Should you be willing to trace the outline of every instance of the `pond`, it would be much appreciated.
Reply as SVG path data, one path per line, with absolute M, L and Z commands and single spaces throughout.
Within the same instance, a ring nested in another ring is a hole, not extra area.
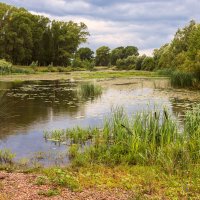
M 66 152 L 66 147 L 63 145 L 60 146 L 50 142 L 45 141 L 43 137 L 43 132 L 47 130 L 64 129 L 77 126 L 86 127 L 101 127 L 105 117 L 110 115 L 111 109 L 121 105 L 130 114 L 147 109 L 161 109 L 166 106 L 172 115 L 177 119 L 177 122 L 183 123 L 185 111 L 194 104 L 200 101 L 200 91 L 195 91 L 171 88 L 169 79 L 125 78 L 127 79 L 119 79 L 97 80 L 91 81 L 103 87 L 103 94 L 96 96 L 89 96 L 82 99 L 78 93 L 78 89 L 83 82 L 81 81 L 68 80 L 12 82 L 0 82 L 0 142 L 0 149 L 7 148 L 16 153 L 16 159 L 25 158 L 34 158 L 42 152 L 51 154 L 48 161 L 50 163 L 61 156 L 61 153 Z

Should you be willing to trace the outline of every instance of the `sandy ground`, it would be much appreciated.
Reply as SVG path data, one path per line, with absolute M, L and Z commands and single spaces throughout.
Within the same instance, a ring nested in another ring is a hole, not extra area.
M 49 185 L 43 185 L 39 186 L 35 184 L 35 180 L 37 176 L 32 174 L 12 173 L 0 172 L 0 200 L 47 200 L 45 199 L 52 200 L 126 200 L 130 199 L 131 195 L 128 192 L 119 190 L 117 189 L 108 191 L 102 190 L 92 189 L 84 190 L 80 192 L 72 192 L 65 188 L 63 188 L 59 196 L 47 197 L 38 194 L 38 192 L 43 191 L 47 191 L 53 187 Z

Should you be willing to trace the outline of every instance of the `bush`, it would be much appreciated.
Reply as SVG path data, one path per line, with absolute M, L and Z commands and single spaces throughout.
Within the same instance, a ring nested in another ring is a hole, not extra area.
M 12 72 L 12 64 L 8 62 L 3 59 L 1 59 L 0 62 L 0 74 L 2 75 L 11 74 Z
M 89 60 L 83 60 L 83 61 L 79 59 L 81 58 L 75 58 L 77 59 L 73 60 L 72 65 L 72 67 L 77 69 L 78 68 L 84 68 L 91 71 L 93 70 L 95 65 L 94 62 L 95 61 Z
M 117 68 L 120 69 L 128 70 L 135 69 L 135 65 L 137 58 L 136 56 L 130 56 L 125 59 L 118 59 L 116 63 Z

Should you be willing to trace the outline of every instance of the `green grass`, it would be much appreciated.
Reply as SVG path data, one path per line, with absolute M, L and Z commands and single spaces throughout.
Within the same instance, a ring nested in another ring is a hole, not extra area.
M 193 87 L 194 85 L 195 78 L 194 74 L 187 72 L 176 71 L 172 73 L 170 77 L 171 77 L 171 82 L 172 86 L 177 87 L 185 88 L 188 87 Z
M 81 84 L 78 91 L 80 97 L 84 98 L 95 97 L 100 96 L 102 93 L 102 87 L 99 85 L 97 85 L 93 83 L 86 82 L 86 83 Z
M 75 166 L 94 163 L 98 164 L 113 165 L 113 166 L 121 164 L 136 165 L 150 165 L 152 166 L 157 165 L 163 168 L 167 173 L 174 173 L 180 169 L 186 169 L 193 164 L 199 164 L 200 160 L 200 154 L 199 156 L 200 146 L 199 136 L 200 134 L 200 116 L 199 114 L 200 106 L 195 106 L 193 110 L 187 112 L 184 130 L 180 131 L 176 123 L 166 110 L 162 112 L 157 111 L 153 111 L 138 113 L 131 118 L 120 108 L 114 111 L 111 118 L 105 121 L 103 129 L 86 129 L 76 128 L 71 130 L 53 131 L 49 133 L 45 133 L 45 137 L 51 140 L 56 140 L 56 141 L 79 145 L 79 152 L 76 145 L 76 151 L 73 150 L 72 162 Z M 85 144 L 90 141 L 91 145 L 86 145 L 84 149 L 80 151 L 81 145 Z
M 138 76 L 151 77 L 158 77 L 159 75 L 154 72 L 141 71 L 137 71 L 135 70 L 133 71 L 99 71 L 83 73 L 77 73 L 73 75 L 75 79 L 76 78 L 90 79 L 94 79 L 111 78 L 115 78 L 132 77 Z
M 106 119 L 102 129 L 85 129 L 77 128 L 46 133 L 45 134 L 46 139 L 54 139 L 60 142 L 70 142 L 69 153 L 72 165 L 67 168 L 60 168 L 59 175 L 53 170 L 56 168 L 45 169 L 43 173 L 50 180 L 59 185 L 67 185 L 75 180 L 75 186 L 72 184 L 71 188 L 102 188 L 106 189 L 119 188 L 125 190 L 133 191 L 133 199 L 185 199 L 200 198 L 200 172 L 199 168 L 200 164 L 200 105 L 195 105 L 191 110 L 187 111 L 185 118 L 185 124 L 183 128 L 179 128 L 176 121 L 170 115 L 166 109 L 162 111 L 145 111 L 141 113 L 137 113 L 131 117 L 126 114 L 122 108 L 114 110 L 111 117 Z M 89 141 L 91 145 L 84 145 Z
M 38 195 L 45 196 L 45 197 L 49 197 L 58 196 L 60 193 L 60 191 L 56 189 L 50 189 L 46 191 L 42 191 L 44 190 L 38 192 Z

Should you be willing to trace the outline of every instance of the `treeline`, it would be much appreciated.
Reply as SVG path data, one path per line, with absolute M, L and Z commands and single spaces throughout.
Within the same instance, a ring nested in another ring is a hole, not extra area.
M 0 58 L 6 59 L 14 64 L 23 65 L 30 65 L 34 61 L 41 65 L 49 65 L 66 66 L 70 64 L 80 44 L 86 41 L 89 34 L 87 30 L 87 26 L 83 23 L 75 23 L 71 21 L 67 22 L 55 21 L 56 20 L 51 21 L 49 18 L 32 14 L 23 8 L 19 8 L 14 7 L 1 3 L 0 4 Z
M 155 66 L 154 59 L 145 55 L 139 56 L 138 48 L 134 46 L 121 47 L 117 47 L 117 48 L 111 50 L 108 46 L 102 46 L 97 49 L 95 55 L 97 56 L 94 56 L 94 52 L 90 49 L 86 47 L 87 48 L 80 48 L 77 53 L 74 62 L 76 62 L 75 66 L 79 66 L 81 63 L 77 61 L 80 61 L 85 62 L 86 60 L 92 62 L 93 60 L 94 65 L 99 66 L 106 66 L 110 67 L 111 66 L 115 66 L 119 69 L 130 70 L 130 69 L 143 70 L 153 70 Z
M 186 73 L 193 73 L 199 80 L 200 78 L 200 24 L 199 24 L 192 20 L 189 24 L 182 29 L 179 29 L 176 33 L 173 40 L 168 44 L 166 44 L 159 49 L 154 50 L 154 56 L 153 56 L 155 64 L 155 68 L 158 69 L 169 69 L 182 71 Z

